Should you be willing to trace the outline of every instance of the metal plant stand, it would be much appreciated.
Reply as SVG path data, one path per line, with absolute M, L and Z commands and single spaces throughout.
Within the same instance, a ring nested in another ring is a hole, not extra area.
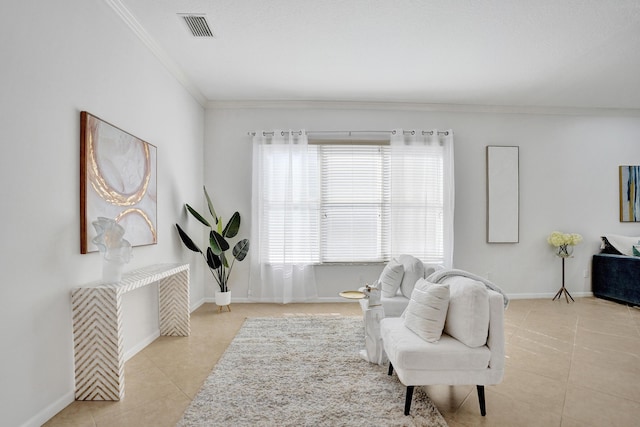
M 568 304 L 570 298 L 572 302 L 576 302 L 575 301 L 571 295 L 567 290 L 565 287 L 565 257 L 561 257 L 562 261 L 562 285 L 561 287 L 554 297 L 553 300 L 554 301 L 561 298 L 564 293 L 564 295 L 567 302 Z

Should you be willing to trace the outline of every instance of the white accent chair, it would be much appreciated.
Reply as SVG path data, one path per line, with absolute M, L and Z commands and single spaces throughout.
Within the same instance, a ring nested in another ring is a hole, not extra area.
M 478 332 L 471 347 L 448 334 L 447 323 L 451 323 L 451 330 L 465 324 L 471 329 L 475 328 L 474 321 L 483 322 L 476 315 L 467 313 L 478 313 L 467 301 L 453 310 L 454 293 L 452 289 L 444 331 L 438 341 L 429 343 L 405 326 L 405 317 L 382 319 L 380 326 L 384 349 L 389 360 L 388 376 L 395 370 L 400 381 L 407 388 L 404 413 L 409 416 L 414 387 L 426 385 L 457 385 L 476 384 L 481 415 L 486 415 L 484 385 L 492 385 L 500 383 L 504 377 L 505 356 L 504 313 L 505 307 L 503 295 L 488 288 L 483 301 L 488 305 L 488 325 L 478 340 Z M 467 281 L 479 283 L 468 278 L 457 278 L 451 280 L 452 286 L 461 286 Z M 486 305 L 484 305 L 484 320 L 486 325 Z

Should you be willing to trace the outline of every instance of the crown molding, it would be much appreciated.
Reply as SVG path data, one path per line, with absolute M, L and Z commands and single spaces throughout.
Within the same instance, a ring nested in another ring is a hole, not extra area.
M 147 32 L 136 18 L 120 0 L 104 0 L 106 4 L 112 8 L 120 19 L 124 22 L 152 53 L 163 65 L 194 98 L 202 107 L 206 107 L 207 100 L 197 87 L 193 83 L 178 64 L 173 60 Z
M 488 105 L 458 104 L 440 104 L 413 102 L 377 102 L 355 101 L 271 100 L 254 100 L 230 101 L 210 101 L 206 103 L 206 109 L 296 109 L 371 110 L 405 111 L 445 112 L 518 114 L 541 115 L 598 116 L 623 116 L 640 117 L 640 109 L 596 108 L 561 107 L 528 106 Z
M 640 109 L 563 107 L 541 106 L 453 104 L 424 103 L 420 102 L 376 101 L 335 101 L 301 100 L 208 100 L 191 80 L 184 71 L 148 33 L 135 17 L 120 0 L 104 0 L 162 64 L 194 98 L 201 106 L 207 109 L 324 109 L 408 111 L 441 112 L 487 113 L 542 115 L 587 116 L 621 116 L 640 117 Z

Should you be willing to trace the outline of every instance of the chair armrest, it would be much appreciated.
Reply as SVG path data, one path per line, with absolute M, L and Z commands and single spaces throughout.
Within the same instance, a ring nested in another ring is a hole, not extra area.
M 489 330 L 487 344 L 491 352 L 491 358 L 488 366 L 493 369 L 504 369 L 505 363 L 505 343 L 504 320 L 504 299 L 501 294 L 492 290 L 488 290 L 489 296 L 490 313 Z

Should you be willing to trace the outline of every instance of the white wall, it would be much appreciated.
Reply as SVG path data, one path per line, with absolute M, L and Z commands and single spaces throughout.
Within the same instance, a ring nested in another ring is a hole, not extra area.
M 17 2 L 5 2 L 0 17 L 0 141 L 3 150 L 0 156 L 2 238 L 0 242 L 0 313 L 1 318 L 0 385 L 0 426 L 40 425 L 73 400 L 73 351 L 70 294 L 72 288 L 99 279 L 101 275 L 101 257 L 98 252 L 81 256 L 79 242 L 79 132 L 80 110 L 86 110 L 157 146 L 158 162 L 158 245 L 134 248 L 128 270 L 160 262 L 192 261 L 178 240 L 173 224 L 186 218 L 181 207 L 184 200 L 200 197 L 202 180 L 202 147 L 204 127 L 204 110 L 162 66 L 102 0 L 67 0 L 55 2 L 26 0 Z M 125 320 L 129 332 L 125 337 L 125 352 L 130 352 L 135 345 L 157 334 L 157 290 L 145 289 L 124 298 Z M 202 271 L 192 266 L 191 300 L 193 306 L 203 299 Z
M 468 112 L 429 111 L 417 108 L 404 110 L 376 105 L 345 108 L 340 104 L 306 104 L 238 104 L 226 103 L 209 108 L 206 113 L 205 152 L 205 183 L 231 209 L 239 209 L 245 222 L 243 231 L 248 237 L 251 211 L 251 141 L 247 131 L 266 129 L 349 130 L 386 130 L 399 127 L 407 129 L 453 129 L 455 133 L 455 169 L 456 189 L 454 266 L 489 278 L 514 297 L 550 297 L 557 291 L 561 282 L 561 263 L 545 240 L 553 230 L 583 234 L 585 241 L 574 250 L 574 258 L 568 260 L 566 266 L 566 284 L 576 296 L 590 293 L 590 277 L 583 278 L 585 269 L 589 273 L 591 256 L 599 250 L 599 235 L 613 233 L 640 236 L 640 224 L 619 222 L 618 193 L 618 165 L 640 164 L 640 117 L 500 113 L 484 111 Z M 516 145 L 520 147 L 520 241 L 516 244 L 486 244 L 486 186 L 485 149 L 486 145 Z M 382 267 L 324 267 L 318 271 L 319 296 L 326 299 L 335 298 L 338 291 L 358 287 L 361 276 L 366 280 L 374 280 Z M 235 271 L 231 288 L 236 301 L 247 297 L 248 263 L 246 259 Z

